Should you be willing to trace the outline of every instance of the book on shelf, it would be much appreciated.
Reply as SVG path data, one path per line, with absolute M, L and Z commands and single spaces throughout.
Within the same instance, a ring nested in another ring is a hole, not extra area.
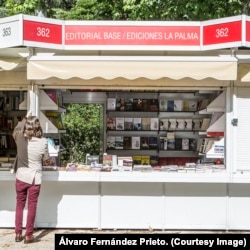
M 167 111 L 167 102 L 168 104 L 167 100 L 162 99 L 160 100 L 159 101 L 159 111 Z
M 183 111 L 183 100 L 174 100 L 174 111 Z
M 134 128 L 133 122 L 133 118 L 131 117 L 125 117 L 124 120 L 124 130 L 129 131 L 133 130 Z
M 123 141 L 123 148 L 127 150 L 132 149 L 132 137 L 128 136 L 124 136 Z
M 182 150 L 182 138 L 175 138 L 175 150 Z
M 115 149 L 123 149 L 124 147 L 124 137 L 122 136 L 115 136 Z
M 190 118 L 186 119 L 185 117 L 184 122 L 184 130 L 188 130 L 191 131 L 192 129 L 192 119 L 188 119 Z
M 162 137 L 164 136 L 160 137 L 160 141 L 159 146 L 160 150 L 167 150 L 167 137 L 165 136 L 166 137 Z
M 136 98 L 138 99 L 133 99 L 133 110 L 136 111 L 142 111 L 143 109 L 143 103 L 141 98 Z
M 124 130 L 124 117 L 116 117 L 116 130 Z
M 107 136 L 107 149 L 115 149 L 115 136 Z
M 116 118 L 114 117 L 107 117 L 107 130 L 116 130 Z
M 160 130 L 168 130 L 169 128 L 169 119 L 167 118 L 161 118 L 160 121 Z
M 103 154 L 103 166 L 112 166 L 113 164 L 113 156 L 108 154 Z
M 108 110 L 112 111 L 113 109 L 113 111 L 116 110 L 116 98 L 107 98 L 107 110 Z
M 151 118 L 150 121 L 150 130 L 159 130 L 159 118 Z
M 140 149 L 140 137 L 138 136 L 132 136 L 132 149 Z
M 182 138 L 182 150 L 189 150 L 189 139 L 187 138 Z
M 202 120 L 203 119 L 195 118 L 197 119 L 192 119 L 192 130 L 196 131 L 200 131 L 201 130 Z
M 133 165 L 141 165 L 141 156 L 137 155 L 133 155 L 135 156 L 132 156 L 133 160 Z
M 183 103 L 183 111 L 189 111 L 189 100 L 184 100 Z
M 174 110 L 174 100 L 168 100 L 167 103 L 167 111 L 169 112 L 173 112 Z
M 185 123 L 184 125 L 184 119 L 181 119 L 177 118 L 176 121 L 176 130 L 184 130 Z
M 4 96 L 0 96 L 0 110 L 3 111 L 4 111 L 4 104 L 5 100 Z
M 142 99 L 142 110 L 146 112 L 149 112 L 150 110 L 150 100 L 148 99 Z
M 136 117 L 134 118 L 133 119 L 133 123 L 135 132 L 136 131 L 141 131 L 142 130 L 142 126 L 141 122 L 142 118 L 140 117 Z
M 99 164 L 99 159 L 100 161 L 99 155 L 88 155 L 90 154 L 86 155 L 86 164 L 92 167 L 98 166 L 96 165 Z
M 158 149 L 158 138 L 155 136 L 149 136 L 148 139 L 149 149 Z
M 160 157 L 156 156 L 151 155 L 150 158 L 150 164 L 152 167 L 160 165 L 159 164 L 159 158 Z
M 122 166 L 125 167 L 123 166 L 127 167 L 131 167 L 131 171 L 132 169 L 133 164 L 133 160 L 132 156 L 119 156 L 117 157 L 118 165 L 118 166 Z
M 202 119 L 201 127 L 200 129 L 201 131 L 205 131 L 209 128 L 210 120 L 212 120 L 208 117 L 206 117 Z
M 144 165 L 150 165 L 150 156 L 148 155 L 142 155 L 141 158 L 141 164 Z
M 53 111 L 46 111 L 45 114 L 48 119 L 55 125 L 56 128 L 57 126 L 57 129 L 64 129 L 63 122 L 62 124 L 61 114 L 59 112 Z
M 125 98 L 125 111 L 133 111 L 133 98 Z
M 140 137 L 140 149 L 149 149 L 149 139 L 148 141 L 149 138 L 145 136 L 141 136 L 143 137 Z
M 116 102 L 116 110 L 119 111 L 125 111 L 125 99 L 126 98 L 123 97 L 119 98 Z
M 176 118 L 169 118 L 168 121 L 169 125 L 168 123 L 169 126 L 168 129 L 171 130 L 176 130 Z
M 149 111 L 158 112 L 159 110 L 158 104 L 158 100 L 156 99 L 150 99 L 149 102 L 150 108 L 149 106 Z
M 150 129 L 151 125 L 151 118 L 146 117 L 142 117 L 144 118 L 141 118 L 141 122 L 142 130 L 147 131 L 149 131 L 151 128 Z
M 189 138 L 189 150 L 191 150 L 196 151 L 197 145 L 197 140 L 194 138 Z
M 167 139 L 167 150 L 175 150 L 175 138 L 171 138 L 173 139 Z
M 189 100 L 189 110 L 187 111 L 197 111 L 197 101 L 195 100 Z

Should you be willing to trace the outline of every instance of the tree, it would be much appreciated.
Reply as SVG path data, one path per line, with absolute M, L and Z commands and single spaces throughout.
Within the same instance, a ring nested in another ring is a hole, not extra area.
M 88 104 L 68 104 L 66 106 L 67 112 L 62 115 L 62 119 L 66 133 L 62 135 L 62 143 L 66 148 L 66 153 L 62 154 L 61 161 L 62 165 L 66 165 L 68 162 L 81 163 L 85 162 L 85 158 L 87 153 L 94 155 L 99 155 L 100 150 L 101 134 L 100 130 L 102 129 L 101 119 L 103 110 L 102 105 Z

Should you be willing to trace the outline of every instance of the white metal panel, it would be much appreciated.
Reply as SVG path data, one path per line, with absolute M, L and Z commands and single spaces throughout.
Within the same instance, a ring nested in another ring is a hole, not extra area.
M 250 171 L 250 131 L 249 127 L 250 121 L 250 88 L 241 88 L 236 88 L 235 94 L 234 109 L 234 118 L 238 120 L 238 125 L 234 127 L 234 146 L 233 144 L 234 150 L 234 167 L 237 171 L 242 170 Z

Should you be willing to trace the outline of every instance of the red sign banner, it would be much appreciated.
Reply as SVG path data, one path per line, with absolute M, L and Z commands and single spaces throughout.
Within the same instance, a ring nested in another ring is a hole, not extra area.
M 62 44 L 62 25 L 53 24 L 40 22 L 27 20 L 23 20 L 23 39 L 27 41 L 34 42 L 48 43 L 55 44 Z
M 208 25 L 203 27 L 203 45 L 209 45 L 227 43 L 237 42 L 241 42 L 242 40 L 242 21 L 232 21 L 234 22 L 229 22 L 217 24 Z
M 65 25 L 65 31 L 64 44 L 67 45 L 158 45 L 165 46 L 163 45 L 174 46 L 200 46 L 200 26 L 143 26 L 143 22 L 141 26 L 127 26 L 91 25 Z

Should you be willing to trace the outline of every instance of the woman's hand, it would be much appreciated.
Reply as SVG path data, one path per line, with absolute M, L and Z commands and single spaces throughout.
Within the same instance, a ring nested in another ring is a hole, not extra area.
M 32 117 L 32 112 L 33 111 L 29 110 L 26 115 L 26 118 L 30 117 L 31 115 Z

